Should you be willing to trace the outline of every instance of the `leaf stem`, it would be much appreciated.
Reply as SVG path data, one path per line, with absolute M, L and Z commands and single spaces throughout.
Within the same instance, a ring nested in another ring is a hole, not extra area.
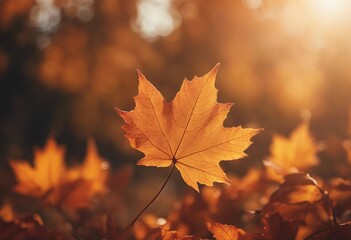
M 322 189 L 318 186 L 316 181 L 307 174 L 307 176 L 314 184 L 320 192 L 322 194 L 323 198 L 326 198 L 330 206 L 330 207 L 332 214 L 333 226 L 325 229 L 322 229 L 311 234 L 305 238 L 304 239 L 304 240 L 308 240 L 311 239 L 316 236 L 330 230 L 334 227 L 338 225 L 336 215 L 335 209 L 333 205 L 333 201 L 330 197 L 328 192 Z
M 335 211 L 333 204 L 333 200 L 329 197 L 329 195 L 328 193 L 328 197 L 332 213 L 333 220 L 334 226 L 338 225 Z
M 167 178 L 157 193 L 153 198 L 140 212 L 129 225 L 126 226 L 122 231 L 127 229 L 133 226 L 138 219 L 147 209 L 156 199 L 160 194 L 166 185 L 170 178 L 174 170 L 175 166 L 175 162 L 173 160 L 172 167 L 172 168 Z

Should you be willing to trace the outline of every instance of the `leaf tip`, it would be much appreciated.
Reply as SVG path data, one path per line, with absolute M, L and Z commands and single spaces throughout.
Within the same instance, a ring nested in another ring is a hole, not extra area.
M 145 77 L 142 72 L 138 69 L 137 68 L 137 72 L 139 81 L 142 79 L 145 79 Z
M 220 63 L 217 63 L 214 67 L 210 72 L 210 73 L 214 73 L 216 75 L 220 66 Z
M 117 113 L 121 116 L 123 115 L 124 112 L 125 114 L 125 111 L 120 109 L 116 107 L 114 107 L 114 109 L 116 112 Z
M 114 107 L 114 110 L 118 115 L 123 116 L 121 114 L 123 111 L 116 107 Z

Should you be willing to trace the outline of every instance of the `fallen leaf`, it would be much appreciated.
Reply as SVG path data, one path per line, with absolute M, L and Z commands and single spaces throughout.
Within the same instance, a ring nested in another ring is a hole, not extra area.
M 63 183 L 52 191 L 46 197 L 47 202 L 53 205 L 61 207 L 72 210 L 80 208 L 88 208 L 91 204 L 91 198 L 93 190 L 92 191 L 93 182 L 90 180 L 86 180 L 81 178 L 77 178 L 77 179 L 69 181 Z
M 347 223 L 338 224 L 335 226 L 331 228 L 323 230 L 318 231 L 309 236 L 304 239 L 307 240 L 347 240 L 351 239 L 351 222 L 345 222 Z
M 268 175 L 273 179 L 280 179 L 280 175 L 285 175 L 289 173 L 297 172 L 297 170 L 306 170 L 318 164 L 320 162 L 316 156 L 317 147 L 310 133 L 309 128 L 309 121 L 304 121 L 290 134 L 289 139 L 281 135 L 277 134 L 273 135 L 273 141 L 270 147 L 271 155 L 268 160 L 265 164 L 268 168 Z
M 66 169 L 65 165 L 64 160 L 65 149 L 57 144 L 53 138 L 49 138 L 46 144 L 43 149 L 35 149 L 34 154 L 34 161 L 33 168 L 28 162 L 20 161 L 10 161 L 10 164 L 13 169 L 18 182 L 18 183 L 15 187 L 15 191 L 22 194 L 32 196 L 39 197 L 43 197 L 44 195 L 58 186 L 65 180 L 65 175 Z
M 168 215 L 166 224 L 162 227 L 169 229 L 176 230 L 178 234 L 185 236 L 185 235 L 194 234 L 199 236 L 203 236 L 207 233 L 207 228 L 206 224 L 204 220 L 208 218 L 207 206 L 205 202 L 199 194 L 195 194 L 195 192 L 191 192 L 187 195 L 186 195 L 180 203 L 175 205 Z
M 15 216 L 15 214 L 12 208 L 12 205 L 8 202 L 4 204 L 0 209 L 0 219 L 2 219 L 6 222 L 8 222 L 14 220 Z
M 72 168 L 67 168 L 64 161 L 65 149 L 57 144 L 53 138 L 49 138 L 43 150 L 39 149 L 35 150 L 33 167 L 28 162 L 20 161 L 9 161 L 12 167 L 18 182 L 14 190 L 19 193 L 25 195 L 41 198 L 46 204 L 63 207 L 73 210 L 79 208 L 88 207 L 92 196 L 98 193 L 102 193 L 106 190 L 105 183 L 107 176 L 107 169 L 103 169 L 104 160 L 100 158 L 93 140 L 89 140 L 87 149 L 87 153 L 83 165 Z
M 242 240 L 246 239 L 245 237 L 246 233 L 244 230 L 231 225 L 227 225 L 218 223 L 209 224 L 211 223 L 208 224 L 209 231 L 211 231 L 216 239 L 219 240 Z
M 263 209 L 261 214 L 266 219 L 277 213 L 282 217 L 283 221 L 288 222 L 297 222 L 300 224 L 296 235 L 297 235 L 296 239 L 302 239 L 318 229 L 325 227 L 331 224 L 332 214 L 330 210 L 330 204 L 327 197 L 327 193 L 323 191 L 317 183 L 315 179 L 311 178 L 308 174 L 296 173 L 295 174 L 291 174 L 284 177 L 285 181 L 279 187 L 271 196 L 268 202 Z
M 197 236 L 181 236 L 176 232 L 178 231 L 172 231 L 166 230 L 161 228 L 161 239 L 164 240 L 206 240 L 201 238 Z M 158 237 L 157 239 L 159 239 Z
M 90 190 L 90 194 L 102 193 L 106 191 L 106 185 L 105 185 L 108 173 L 109 163 L 99 155 L 95 142 L 91 139 L 89 139 L 87 145 L 87 150 L 85 158 L 82 165 L 74 168 L 69 169 L 67 174 L 74 180 L 80 178 L 91 181 L 92 185 Z
M 300 203 L 315 203 L 322 200 L 323 196 L 314 179 L 312 179 L 308 174 L 296 173 L 285 176 L 285 180 L 279 187 L 271 196 L 269 202 L 264 208 L 268 209 L 273 206 L 275 208 L 277 204 L 289 205 L 296 205 Z
M 262 234 L 262 239 L 267 240 L 283 239 L 286 240 L 295 240 L 299 225 L 299 222 L 292 220 L 284 220 L 280 214 L 279 213 L 275 213 L 271 215 L 264 219 L 265 226 L 264 231 Z
M 350 219 L 351 199 L 351 180 L 342 179 L 340 178 L 335 178 L 337 179 L 332 179 L 329 184 L 330 184 L 328 192 L 329 192 L 329 195 L 333 202 L 334 209 L 337 216 L 340 221 L 346 221 Z
M 116 169 L 109 174 L 109 178 L 107 180 L 107 185 L 111 190 L 112 188 L 112 192 L 121 194 L 123 192 L 127 189 L 130 182 L 134 173 L 134 166 L 128 165 L 126 166 L 122 166 L 117 169 Z
M 209 73 L 202 77 L 195 77 L 192 81 L 184 80 L 180 90 L 171 103 L 166 102 L 164 98 L 158 90 L 139 72 L 139 82 L 138 95 L 134 98 L 136 104 L 135 109 L 129 112 L 115 108 L 117 112 L 127 123 L 122 127 L 126 133 L 125 135 L 132 147 L 146 154 L 137 164 L 146 166 L 167 167 L 174 163 L 186 183 L 199 192 L 198 183 L 212 186 L 214 182 L 229 183 L 228 179 L 218 163 L 223 160 L 232 160 L 245 157 L 244 151 L 251 143 L 250 139 L 263 129 L 256 129 L 237 127 L 226 128 L 222 126 L 232 104 L 217 103 L 217 90 L 214 85 L 219 63 Z
M 207 211 L 211 214 L 211 218 L 217 222 L 224 222 L 231 225 L 240 226 L 247 225 L 247 222 L 251 217 L 254 222 L 255 216 L 247 213 L 258 209 L 262 209 L 264 205 L 268 202 L 268 197 L 276 188 L 270 187 L 270 183 L 264 177 L 261 170 L 255 169 L 251 169 L 242 178 L 231 176 L 229 178 L 232 183 L 231 185 L 226 185 L 220 188 L 207 187 L 203 188 L 201 194 L 203 199 L 207 204 Z M 237 216 L 234 219 L 233 216 Z
M 58 231 L 49 231 L 44 228 L 39 220 L 36 217 L 31 216 L 27 217 L 19 218 L 13 221 L 9 222 L 5 222 L 0 219 L 0 239 L 3 240 L 9 239 L 18 240 L 26 240 L 30 239 L 43 240 L 49 239 L 56 240 L 67 240 L 72 239 L 64 234 Z

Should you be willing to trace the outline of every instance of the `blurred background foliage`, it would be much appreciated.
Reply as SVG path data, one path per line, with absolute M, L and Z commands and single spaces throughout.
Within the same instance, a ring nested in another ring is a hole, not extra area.
M 236 103 L 224 124 L 263 127 L 266 131 L 259 137 L 250 154 L 250 160 L 226 165 L 239 167 L 242 163 L 260 165 L 260 160 L 267 154 L 270 137 L 273 132 L 287 134 L 304 118 L 311 118 L 312 132 L 317 139 L 333 135 L 343 138 L 347 136 L 348 110 L 351 104 L 351 2 L 347 0 L 219 0 L 213 1 L 155 0 L 1 0 L 0 5 L 0 152 L 1 166 L 7 169 L 9 159 L 33 159 L 33 146 L 43 146 L 48 136 L 52 136 L 67 146 L 67 159 L 71 162 L 79 161 L 84 156 L 87 137 L 95 137 L 100 153 L 115 166 L 136 162 L 139 156 L 128 144 L 120 128 L 122 121 L 113 110 L 114 105 L 126 110 L 133 109 L 133 98 L 137 93 L 137 78 L 136 69 L 140 69 L 145 75 L 164 95 L 169 102 L 178 90 L 184 77 L 190 79 L 195 75 L 201 76 L 210 70 L 218 61 L 222 64 L 216 81 L 219 89 L 219 101 Z M 152 176 L 142 183 L 153 186 L 159 179 Z

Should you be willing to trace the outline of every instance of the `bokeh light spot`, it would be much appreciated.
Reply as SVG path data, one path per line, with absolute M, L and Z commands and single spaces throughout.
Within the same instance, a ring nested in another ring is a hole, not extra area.
M 42 31 L 47 32 L 53 31 L 58 25 L 60 23 L 61 17 L 61 13 L 60 8 L 54 5 L 53 0 L 37 0 L 37 5 L 32 8 L 30 15 L 30 19 L 33 25 L 35 26 Z
M 157 225 L 161 226 L 166 224 L 168 222 L 163 218 L 158 218 L 157 221 Z
M 163 37 L 168 35 L 175 29 L 179 26 L 180 21 L 180 17 L 179 15 L 172 6 L 171 0 L 139 0 L 137 4 L 137 10 L 138 14 L 134 24 L 134 29 L 140 33 L 142 37 L 147 38 L 145 39 L 153 40 L 161 36 Z
M 245 0 L 245 2 L 249 8 L 254 10 L 258 9 L 261 5 L 262 4 L 262 0 Z

